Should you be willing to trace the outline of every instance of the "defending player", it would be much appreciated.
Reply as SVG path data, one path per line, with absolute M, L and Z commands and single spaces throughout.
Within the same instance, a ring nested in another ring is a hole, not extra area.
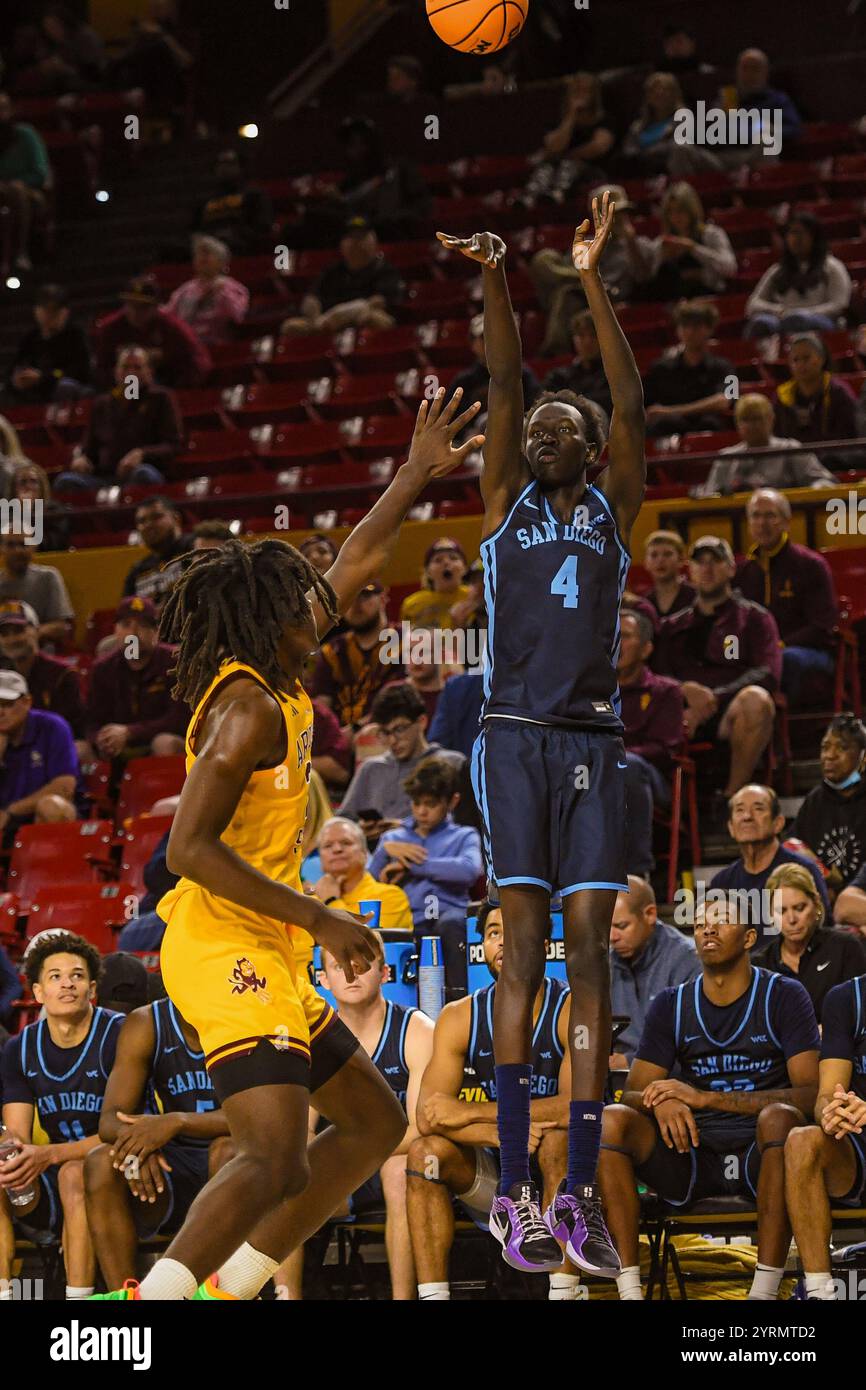
M 168 923 L 161 954 L 162 975 L 173 1002 L 199 1034 L 208 1070 L 235 1145 L 236 1155 L 199 1194 L 182 1229 L 140 1287 L 118 1296 L 176 1300 L 214 1295 L 201 1287 L 212 1271 L 219 1271 L 219 1296 L 253 1298 L 289 1252 L 313 1233 L 348 1194 L 379 1168 L 403 1137 L 406 1116 L 355 1038 L 294 966 L 291 927 L 306 929 L 335 958 L 350 981 L 376 958 L 376 945 L 362 917 L 330 908 L 300 891 L 299 873 L 310 767 L 313 709 L 300 679 L 306 658 L 363 586 L 384 569 L 404 516 L 429 481 L 456 468 L 480 437 L 455 450 L 451 441 L 479 409 L 475 404 L 458 417 L 441 392 L 421 406 L 408 460 L 323 577 L 291 545 L 269 539 L 248 547 L 237 541 L 194 556 L 170 593 L 162 617 L 163 636 L 179 643 L 176 693 L 194 708 L 186 740 L 188 773 L 169 839 L 167 863 L 182 878 L 157 908 Z M 311 1093 L 314 1107 L 333 1123 L 307 1150 L 307 1116 Z
M 495 1005 L 496 1075 L 502 1177 L 489 1222 L 508 1262 L 527 1271 L 555 1270 L 562 1258 L 552 1234 L 567 1242 L 567 1254 L 584 1271 L 613 1277 L 620 1270 L 595 1186 L 610 1038 L 608 938 L 616 892 L 627 890 L 624 839 L 626 765 L 616 673 L 619 643 L 619 604 L 629 566 L 628 540 L 645 488 L 643 395 L 640 377 L 600 277 L 599 262 L 613 225 L 614 207 L 606 192 L 601 206 L 593 200 L 594 232 L 585 221 L 575 232 L 573 256 L 593 318 L 613 402 L 606 467 L 597 484 L 587 484 L 586 469 L 597 461 L 606 443 L 596 409 L 569 391 L 543 395 L 524 419 L 520 343 L 503 266 L 505 245 L 489 232 L 464 241 L 439 233 L 439 240 L 484 265 L 485 344 L 491 379 L 482 487 L 485 510 L 482 547 L 489 621 L 482 728 L 473 752 L 473 783 L 485 823 L 489 868 L 501 898 L 507 944 Z M 543 976 L 551 892 L 562 893 L 567 971 L 573 997 L 571 1027 L 572 1083 L 567 1177 L 543 1219 L 528 1163 L 532 1005 Z

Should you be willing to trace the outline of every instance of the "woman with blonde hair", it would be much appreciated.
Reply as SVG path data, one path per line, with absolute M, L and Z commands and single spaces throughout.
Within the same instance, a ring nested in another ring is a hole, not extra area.
M 825 921 L 825 909 L 812 874 L 805 865 L 789 863 L 780 865 L 768 877 L 765 886 L 773 922 L 770 943 L 753 957 L 754 964 L 776 973 L 799 979 L 809 994 L 820 1023 L 824 1000 L 831 987 L 866 973 L 866 950 L 858 935 L 835 929 Z
M 10 497 L 12 476 L 14 466 L 24 458 L 23 453 L 17 432 L 11 422 L 4 416 L 0 414 L 0 495 L 5 498 Z
M 41 521 L 42 539 L 37 548 L 47 551 L 68 549 L 70 528 L 68 508 L 52 499 L 50 479 L 44 469 L 23 455 L 12 469 L 9 492 L 9 496 L 31 504 L 42 503 L 42 517 Z
M 644 83 L 643 102 L 640 112 L 629 128 L 623 146 L 623 154 L 637 160 L 648 175 L 667 171 L 669 158 L 676 148 L 674 137 L 674 118 L 677 111 L 684 107 L 683 93 L 678 79 L 672 73 L 656 72 L 649 74 Z
M 668 300 L 724 291 L 728 280 L 737 270 L 736 258 L 725 230 L 706 220 L 701 198 L 689 183 L 682 181 L 669 186 L 664 195 L 660 210 L 662 233 L 652 243 L 653 279 L 647 290 L 647 297 Z

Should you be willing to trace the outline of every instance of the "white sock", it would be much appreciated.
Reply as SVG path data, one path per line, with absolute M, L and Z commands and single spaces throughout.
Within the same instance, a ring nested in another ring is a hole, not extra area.
M 290 1301 L 288 1286 L 284 1285 L 275 1285 L 275 1301 Z
M 71 1286 L 66 1285 L 65 1297 L 67 1301 L 83 1300 L 88 1298 L 94 1293 L 94 1286 L 86 1287 Z
M 549 1277 L 550 1286 L 548 1296 L 549 1301 L 577 1300 L 580 1287 L 580 1276 L 561 1273 L 552 1273 Z
M 163 1257 L 157 1261 L 140 1285 L 139 1296 L 143 1301 L 179 1301 L 192 1299 L 198 1286 L 199 1282 L 189 1269 L 177 1261 L 170 1258 Z
M 616 1278 L 620 1301 L 643 1301 L 643 1296 L 641 1286 L 639 1266 L 624 1267 L 621 1272 Z
M 822 1301 L 837 1301 L 836 1289 L 829 1271 L 818 1273 L 805 1273 L 804 1277 L 807 1297 L 818 1299 Z
M 784 1268 L 773 1268 L 758 1263 L 756 1267 L 752 1285 L 747 1296 L 748 1301 L 775 1301 L 778 1297 L 779 1288 L 784 1272 Z
M 447 1282 L 438 1282 L 422 1283 L 418 1285 L 418 1293 L 419 1301 L 423 1301 L 450 1300 L 451 1296 L 449 1283 Z
M 279 1262 L 254 1249 L 250 1244 L 245 1242 L 218 1270 L 218 1288 L 222 1291 L 242 1300 L 253 1300 L 279 1267 Z

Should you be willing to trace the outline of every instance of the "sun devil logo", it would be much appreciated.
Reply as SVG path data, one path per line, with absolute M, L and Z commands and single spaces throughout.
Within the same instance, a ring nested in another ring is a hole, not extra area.
M 232 985 L 232 993 L 240 995 L 250 989 L 264 1004 L 269 1004 L 272 998 L 266 991 L 266 977 L 259 978 L 251 961 L 247 958 L 239 958 L 229 980 Z

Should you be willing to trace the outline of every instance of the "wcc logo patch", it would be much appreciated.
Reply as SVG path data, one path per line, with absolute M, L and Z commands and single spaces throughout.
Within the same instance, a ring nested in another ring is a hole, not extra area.
M 247 958 L 239 958 L 233 971 L 228 981 L 232 986 L 232 994 L 243 995 L 248 989 L 265 1004 L 271 1003 L 271 996 L 266 990 L 266 977 L 259 978 L 251 961 Z

